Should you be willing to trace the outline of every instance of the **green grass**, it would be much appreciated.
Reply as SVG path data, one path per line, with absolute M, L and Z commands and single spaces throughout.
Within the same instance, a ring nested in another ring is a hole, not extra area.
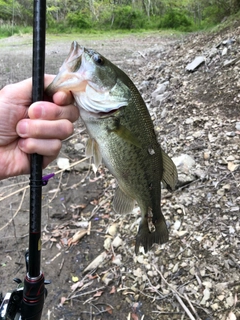
M 9 24 L 2 24 L 4 25 L 0 25 L 0 38 L 4 38 L 9 37 L 13 35 L 20 35 L 30 33 L 32 28 L 28 26 L 27 27 L 23 26 L 17 26 Z

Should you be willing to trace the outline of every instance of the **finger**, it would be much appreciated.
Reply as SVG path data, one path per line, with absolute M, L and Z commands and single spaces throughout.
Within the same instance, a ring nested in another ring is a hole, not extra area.
M 18 104 L 24 103 L 25 104 L 29 104 L 31 103 L 32 95 L 32 79 L 30 78 L 14 84 L 10 84 L 6 85 L 2 90 L 1 88 L 1 93 L 7 102 L 11 103 L 16 100 Z
M 73 105 L 63 106 L 62 107 L 50 102 L 42 101 L 38 102 L 36 102 L 31 105 L 28 110 L 28 115 L 30 119 L 38 119 L 51 120 L 55 120 L 66 119 L 72 122 L 75 122 L 79 117 L 79 111 L 77 107 Z
M 61 140 L 65 139 L 70 136 L 73 132 L 73 124 L 69 121 L 64 119 L 56 120 L 57 121 L 39 120 L 23 119 L 18 122 L 16 129 L 18 135 L 22 138 L 46 139 L 57 139 Z
M 25 105 L 30 104 L 32 101 L 32 78 L 29 78 L 22 81 L 12 84 L 10 84 L 6 85 L 2 90 L 1 88 L 1 93 L 4 94 L 4 97 L 9 97 L 10 101 L 17 100 L 19 104 L 24 102 Z M 44 87 L 46 88 L 53 80 L 55 76 L 56 75 L 48 75 L 48 74 L 44 76 Z M 69 93 L 65 99 L 69 101 L 71 98 L 71 94 Z
M 62 105 L 73 104 L 74 100 L 72 95 L 70 91 L 68 92 L 58 91 L 60 92 L 58 92 L 54 94 L 52 100 L 53 98 L 54 103 L 59 104 L 57 105 Z
M 43 169 L 47 167 L 52 161 L 56 159 L 57 155 L 55 156 L 44 156 L 43 159 L 43 164 L 42 165 Z
M 27 154 L 37 153 L 41 155 L 53 158 L 56 158 L 60 150 L 62 145 L 60 140 L 56 139 L 50 139 L 46 140 L 42 139 L 37 139 L 29 138 L 27 139 L 19 139 L 18 144 L 18 146 L 21 150 L 22 151 Z
M 55 103 L 59 105 L 65 105 L 72 104 L 74 100 L 73 101 L 73 97 L 70 91 L 68 92 L 59 91 L 53 95 L 52 99 L 54 102 Z M 44 80 L 44 84 L 45 90 L 51 82 L 52 82 L 55 77 L 55 75 L 52 75 L 46 74 Z

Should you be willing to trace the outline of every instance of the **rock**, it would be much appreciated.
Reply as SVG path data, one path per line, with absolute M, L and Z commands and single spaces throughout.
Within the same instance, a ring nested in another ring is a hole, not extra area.
M 230 46 L 234 43 L 235 43 L 236 40 L 233 38 L 229 38 L 226 40 L 222 41 L 222 44 L 225 46 Z
M 196 180 L 197 177 L 196 177 L 195 173 L 192 173 L 191 170 L 195 165 L 195 160 L 190 156 L 186 154 L 183 154 L 178 157 L 173 157 L 172 159 L 175 164 L 177 168 L 178 174 L 178 187 L 182 186 L 195 180 Z
M 140 84 L 139 91 L 142 93 L 146 93 L 150 85 L 150 81 L 145 80 Z
M 236 134 L 236 133 L 232 131 L 230 132 L 226 132 L 226 136 L 230 137 L 234 137 Z
M 197 57 L 190 63 L 186 66 L 186 70 L 189 71 L 193 71 L 198 68 L 201 64 L 205 62 L 205 57 L 203 56 L 199 56 Z
M 214 48 L 211 48 L 208 54 L 209 58 L 212 58 L 218 54 L 218 49 L 216 47 L 212 47 Z
M 152 99 L 151 107 L 158 107 L 160 106 L 162 102 L 164 102 L 167 97 L 169 96 L 169 93 L 168 92 L 164 92 L 166 93 L 160 94 L 156 96 Z
M 195 160 L 190 156 L 186 154 L 183 154 L 177 157 L 173 157 L 172 159 L 176 166 L 178 170 L 179 170 L 185 173 L 188 173 L 191 168 L 195 165 Z
M 228 60 L 224 61 L 223 65 L 224 67 L 233 65 L 237 60 L 238 59 L 230 59 L 232 60 Z
M 77 143 L 74 145 L 74 149 L 77 151 L 79 151 L 85 148 L 85 145 L 81 143 Z
M 235 157 L 231 155 L 229 156 L 228 156 L 226 160 L 228 161 L 228 162 L 236 160 L 235 159 Z
M 236 122 L 236 123 L 235 127 L 237 131 L 240 131 L 240 122 Z
M 59 157 L 57 160 L 57 164 L 58 168 L 64 170 L 68 171 L 70 170 L 70 166 L 69 159 L 67 158 Z
M 228 51 L 228 48 L 226 47 L 224 48 L 223 48 L 222 52 L 222 56 L 226 55 Z
M 159 84 L 157 88 L 152 94 L 152 96 L 153 98 L 164 93 L 166 90 L 169 84 L 169 81 L 166 81 L 166 82 Z
M 88 170 L 89 170 L 90 164 L 88 160 L 86 161 L 84 161 L 79 163 L 74 166 L 74 170 L 81 172 Z

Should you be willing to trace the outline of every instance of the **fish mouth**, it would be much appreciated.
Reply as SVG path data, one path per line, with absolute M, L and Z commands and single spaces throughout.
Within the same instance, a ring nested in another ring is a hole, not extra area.
M 72 91 L 73 88 L 77 88 L 81 91 L 81 87 L 85 87 L 86 83 L 80 79 L 79 75 L 75 72 L 80 68 L 82 61 L 82 56 L 85 49 L 81 46 L 75 41 L 73 41 L 71 45 L 70 51 L 68 55 L 63 64 L 59 70 L 59 72 L 50 85 L 46 88 L 45 92 L 48 96 L 52 96 L 55 93 L 60 90 L 65 91 Z

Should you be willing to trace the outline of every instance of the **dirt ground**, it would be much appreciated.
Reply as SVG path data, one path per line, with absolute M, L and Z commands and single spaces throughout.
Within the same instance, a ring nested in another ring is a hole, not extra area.
M 232 132 L 236 122 L 240 120 L 238 76 L 227 78 L 229 70 L 222 76 L 229 86 L 225 91 L 219 84 L 221 77 L 217 72 L 207 73 L 204 69 L 189 75 L 184 72 L 186 56 L 190 53 L 197 54 L 198 50 L 194 51 L 194 46 L 203 47 L 206 43 L 217 40 L 211 35 L 184 36 L 178 37 L 152 33 L 139 35 L 117 36 L 98 40 L 96 36 L 83 40 L 70 36 L 53 40 L 47 38 L 46 55 L 46 73 L 56 73 L 67 55 L 72 40 L 96 49 L 126 71 L 140 88 L 144 80 L 153 81 L 144 92 L 146 101 L 151 104 L 151 94 L 156 88 L 155 84 L 174 71 L 182 85 L 176 85 L 166 103 L 168 114 L 161 120 L 162 105 L 154 118 L 156 130 L 163 148 L 172 156 L 189 152 L 205 175 L 184 186 L 171 193 L 164 191 L 162 198 L 163 212 L 170 227 L 170 242 L 162 246 L 156 246 L 146 255 L 142 252 L 135 257 L 134 247 L 139 215 L 137 208 L 131 217 L 120 217 L 112 212 L 111 203 L 116 183 L 105 167 L 101 167 L 95 175 L 86 161 L 83 167 L 74 167 L 69 171 L 60 171 L 55 160 L 43 173 L 55 173 L 55 177 L 43 188 L 42 215 L 42 268 L 46 279 L 50 279 L 42 319 L 94 320 L 107 319 L 121 320 L 180 319 L 223 319 L 228 320 L 240 319 L 240 233 L 239 219 L 240 193 L 239 189 L 240 177 L 239 169 L 235 171 L 229 170 L 226 160 L 229 155 L 234 155 L 235 162 L 240 161 L 239 144 L 239 132 L 233 138 L 219 135 L 224 132 Z M 1 214 L 0 219 L 0 258 L 1 290 L 3 294 L 16 287 L 12 280 L 15 276 L 23 280 L 25 274 L 24 252 L 28 246 L 29 176 L 22 176 L 0 181 Z M 9 83 L 16 82 L 31 76 L 31 36 L 23 35 L 0 40 L 0 88 Z M 60 156 L 69 159 L 72 164 L 84 157 L 84 143 L 88 134 L 79 120 L 75 126 L 75 134 L 64 143 Z M 69 244 L 73 235 L 80 230 L 85 234 L 77 244 Z M 121 245 L 107 248 L 106 241 L 108 239 L 119 239 Z M 96 258 L 94 269 L 84 272 L 86 267 Z M 161 63 L 167 63 L 168 70 L 161 73 Z M 195 133 L 202 131 L 201 135 L 191 138 Z M 87 227 L 91 232 L 85 235 Z M 207 159 L 208 153 L 214 155 Z

